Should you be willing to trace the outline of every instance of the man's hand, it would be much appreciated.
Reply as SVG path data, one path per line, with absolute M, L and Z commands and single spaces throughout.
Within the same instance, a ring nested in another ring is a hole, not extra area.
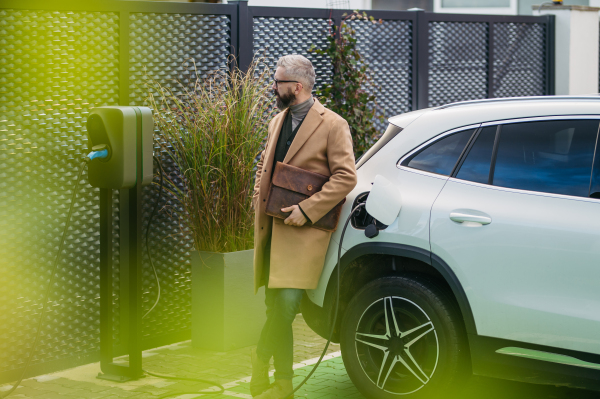
M 299 227 L 304 225 L 307 221 L 303 214 L 298 205 L 293 205 L 286 208 L 281 209 L 282 212 L 293 212 L 283 221 L 287 225 L 295 226 Z

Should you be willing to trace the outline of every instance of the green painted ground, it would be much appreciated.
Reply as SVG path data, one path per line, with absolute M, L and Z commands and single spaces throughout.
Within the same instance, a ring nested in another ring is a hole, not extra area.
M 364 398 L 356 389 L 350 380 L 344 367 L 341 357 L 337 357 L 321 363 L 316 371 L 306 384 L 301 387 L 295 396 L 309 399 L 328 398 Z M 295 387 L 301 383 L 314 366 L 310 365 L 295 370 L 295 375 L 293 382 Z M 250 395 L 249 383 L 242 383 L 236 387 L 230 388 L 227 391 Z M 226 395 L 218 395 L 224 398 Z

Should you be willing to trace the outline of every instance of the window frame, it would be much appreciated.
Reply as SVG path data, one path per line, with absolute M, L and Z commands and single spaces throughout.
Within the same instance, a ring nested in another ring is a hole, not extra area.
M 482 124 L 475 133 L 465 150 L 461 155 L 450 177 L 455 178 L 458 180 L 471 182 L 473 181 L 458 178 L 457 175 L 464 163 L 474 144 L 478 138 L 482 130 L 486 127 L 495 126 L 494 124 L 490 124 L 485 126 Z M 478 183 L 480 184 L 493 185 L 493 179 L 495 168 L 495 164 L 497 153 L 498 146 L 500 135 L 502 125 L 498 124 L 496 129 L 493 147 L 492 148 L 492 153 L 490 161 L 490 170 L 487 183 Z
M 443 0 L 434 0 L 434 12 L 438 13 L 461 14 L 474 14 L 509 15 L 518 15 L 518 4 L 517 0 L 510 0 L 510 7 L 443 7 Z
M 482 123 L 474 136 L 461 156 L 460 162 L 456 165 L 450 178 L 457 182 L 518 193 L 523 193 L 562 198 L 592 200 L 598 202 L 598 198 L 594 198 L 590 197 L 594 173 L 597 170 L 600 174 L 600 159 L 596 155 L 598 152 L 600 141 L 600 115 L 560 115 L 558 116 L 552 116 L 532 117 L 486 122 Z M 592 163 L 590 170 L 590 183 L 588 189 L 588 196 L 586 197 L 563 194 L 559 194 L 540 191 L 511 188 L 494 185 L 493 181 L 502 126 L 510 124 L 521 123 L 554 121 L 569 120 L 594 120 L 598 121 L 599 125 L 596 138 L 596 142 L 593 150 Z M 482 129 L 491 126 L 497 126 L 496 134 L 490 167 L 490 173 L 487 184 L 470 181 L 457 178 L 456 176 L 479 134 Z
M 474 137 L 477 135 L 481 125 L 481 123 L 468 125 L 446 131 L 430 139 L 416 147 L 404 155 L 397 161 L 396 166 L 398 169 L 402 169 L 418 173 L 422 173 L 431 176 L 449 178 L 454 173 L 459 161 L 461 160 L 464 155 L 466 150 L 469 149 Z M 442 140 L 448 136 L 471 129 L 475 129 L 474 133 L 470 137 L 458 158 L 450 174 L 448 175 L 443 175 L 410 167 L 404 164 L 409 158 L 435 143 Z

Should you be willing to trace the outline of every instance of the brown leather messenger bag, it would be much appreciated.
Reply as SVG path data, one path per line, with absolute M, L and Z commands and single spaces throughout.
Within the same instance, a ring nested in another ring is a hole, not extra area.
M 282 212 L 281 209 L 294 205 L 298 205 L 302 201 L 320 191 L 325 183 L 329 181 L 329 177 L 318 173 L 312 172 L 290 165 L 279 162 L 277 162 L 274 170 L 271 187 L 267 200 L 266 209 L 266 214 L 277 218 L 286 219 L 292 212 Z M 307 226 L 331 232 L 335 231 L 341 214 L 341 208 L 346 199 L 344 198 L 341 202 L 315 223 L 307 222 Z

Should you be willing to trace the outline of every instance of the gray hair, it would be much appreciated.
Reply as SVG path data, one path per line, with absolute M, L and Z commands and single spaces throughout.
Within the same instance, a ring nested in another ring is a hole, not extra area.
M 303 56 L 298 54 L 293 54 L 289 55 L 286 55 L 280 58 L 277 63 L 277 67 L 283 67 L 286 71 L 286 75 L 290 78 L 296 79 L 303 84 L 303 88 L 308 92 L 312 92 L 313 87 L 315 83 L 315 70 L 310 60 Z

